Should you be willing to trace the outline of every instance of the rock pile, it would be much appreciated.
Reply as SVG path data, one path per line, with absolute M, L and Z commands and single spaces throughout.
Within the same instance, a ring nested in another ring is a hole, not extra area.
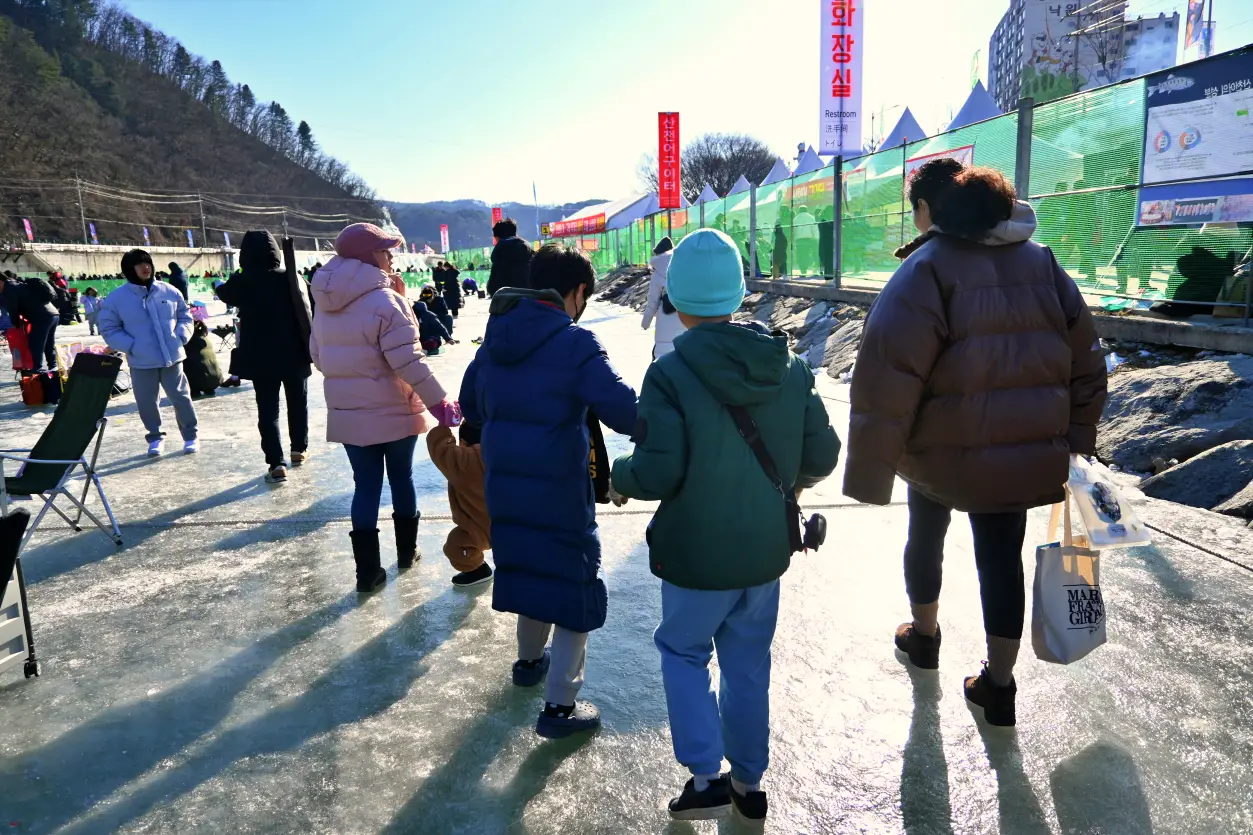
M 772 329 L 788 333 L 794 353 L 806 358 L 813 369 L 825 368 L 829 375 L 837 379 L 853 369 L 867 308 L 842 303 L 753 292 L 746 297 L 737 318 L 755 320 Z M 642 311 L 647 302 L 649 268 L 628 267 L 614 271 L 598 284 L 596 297 Z

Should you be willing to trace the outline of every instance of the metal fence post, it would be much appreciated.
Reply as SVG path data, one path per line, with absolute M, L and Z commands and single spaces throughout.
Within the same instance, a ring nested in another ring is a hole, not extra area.
M 1026 200 L 1030 193 L 1030 177 L 1034 107 L 1035 103 L 1033 98 L 1025 97 L 1019 100 L 1018 109 L 1017 136 L 1015 168 L 1015 186 L 1017 195 L 1020 200 Z
M 758 255 L 757 240 L 757 205 L 756 188 L 750 185 L 750 215 L 749 238 L 749 267 L 750 277 L 755 279 L 760 271 L 757 262 Z
M 908 162 L 908 137 L 903 137 L 902 152 L 902 174 L 900 222 L 900 246 L 904 247 L 906 240 L 906 218 L 907 214 L 906 203 L 906 195 L 908 187 L 908 176 L 907 172 Z
M 834 163 L 834 172 L 833 183 L 834 195 L 833 200 L 834 206 L 832 242 L 834 249 L 832 262 L 834 275 L 832 281 L 835 288 L 840 288 L 842 281 L 842 213 L 843 209 L 842 176 L 843 159 L 842 155 L 836 155 Z

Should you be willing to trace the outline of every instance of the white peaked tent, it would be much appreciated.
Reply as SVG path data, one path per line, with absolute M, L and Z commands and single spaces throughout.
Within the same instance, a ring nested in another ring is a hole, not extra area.
M 807 174 L 825 167 L 823 161 L 810 145 L 801 157 L 794 175 L 800 175 Z
M 697 204 L 717 200 L 719 197 L 709 184 L 706 184 L 697 199 Z
M 728 196 L 743 193 L 751 190 L 752 186 L 745 176 L 741 175 L 741 176 L 728 193 Z M 785 171 L 786 169 L 786 165 L 784 165 Z
M 791 177 L 792 173 L 785 161 L 781 158 L 777 158 L 773 167 L 761 184 L 762 185 L 768 185 L 785 180 Z M 742 176 L 740 180 L 745 180 Z
M 896 125 L 883 140 L 877 149 L 880 151 L 902 146 L 906 141 L 918 141 L 928 136 L 919 124 L 907 106 Z
M 948 126 L 949 131 L 1002 115 L 1001 111 L 984 86 L 982 81 L 978 81 L 957 114 Z

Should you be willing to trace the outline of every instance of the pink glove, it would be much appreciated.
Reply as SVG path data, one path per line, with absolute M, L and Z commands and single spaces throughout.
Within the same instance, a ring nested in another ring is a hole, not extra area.
M 441 425 L 451 427 L 458 427 L 462 421 L 462 417 L 459 405 L 456 401 L 452 401 L 445 399 L 439 403 L 429 407 L 430 413 L 438 420 Z

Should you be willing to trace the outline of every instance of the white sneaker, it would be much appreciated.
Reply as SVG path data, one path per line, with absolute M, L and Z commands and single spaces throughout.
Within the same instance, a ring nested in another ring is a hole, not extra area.
M 184 454 L 189 455 L 198 453 L 200 450 L 200 444 L 197 438 L 192 440 L 186 441 L 184 445 Z
M 157 439 L 149 443 L 148 450 L 148 457 L 156 457 L 161 455 L 164 450 L 164 441 L 161 439 Z

